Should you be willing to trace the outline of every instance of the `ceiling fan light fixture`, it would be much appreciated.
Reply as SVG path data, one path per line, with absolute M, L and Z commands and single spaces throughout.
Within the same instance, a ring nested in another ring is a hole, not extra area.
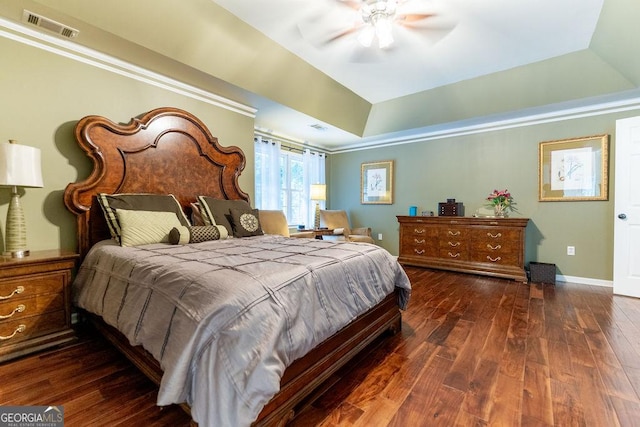
M 361 45 L 365 47 L 369 47 L 371 46 L 376 35 L 375 30 L 373 26 L 368 25 L 362 29 L 359 33 L 357 38 Z
M 391 21 L 386 18 L 379 18 L 374 25 L 375 29 L 375 34 L 378 41 L 379 48 L 382 49 L 389 47 L 394 41 L 392 33 L 392 28 Z
M 397 0 L 366 0 L 361 7 L 361 15 L 362 19 L 366 25 L 360 33 L 358 39 L 363 46 L 368 47 L 372 44 L 374 38 L 378 38 L 378 44 L 379 48 L 383 49 L 389 46 L 393 43 L 392 26 L 392 22 L 396 14 Z

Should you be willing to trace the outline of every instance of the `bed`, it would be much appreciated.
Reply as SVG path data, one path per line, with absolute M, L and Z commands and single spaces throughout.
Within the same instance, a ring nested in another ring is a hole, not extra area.
M 238 147 L 222 147 L 198 118 L 177 108 L 159 108 L 121 125 L 99 116 L 87 116 L 79 121 L 74 131 L 78 144 L 94 164 L 88 178 L 68 185 L 64 193 L 65 206 L 77 216 L 78 249 L 82 260 L 73 288 L 75 302 L 81 313 L 143 372 L 159 385 L 158 405 L 182 404 L 199 425 L 285 425 L 337 370 L 385 332 L 397 332 L 401 326 L 400 308 L 406 307 L 410 293 L 410 283 L 396 260 L 383 249 L 369 244 L 288 238 L 257 233 L 248 237 L 185 242 L 143 244 L 124 247 L 113 241 L 111 226 L 100 203 L 105 194 L 172 195 L 187 218 L 191 217 L 193 206 L 201 195 L 220 200 L 250 202 L 247 194 L 239 188 L 238 179 L 245 166 L 245 156 Z

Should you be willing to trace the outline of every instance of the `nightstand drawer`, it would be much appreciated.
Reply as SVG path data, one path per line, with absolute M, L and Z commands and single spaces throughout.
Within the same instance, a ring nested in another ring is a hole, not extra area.
M 0 302 L 17 299 L 24 297 L 29 297 L 45 293 L 59 293 L 63 291 L 68 276 L 68 272 L 54 272 L 52 273 L 39 274 L 9 279 L 0 281 Z
M 9 301 L 0 301 L 0 325 L 3 321 L 18 319 L 53 311 L 64 310 L 65 306 L 64 295 L 60 292 L 53 294 L 44 294 L 27 297 L 13 299 Z
M 13 344 L 32 338 L 47 334 L 53 332 L 64 330 L 67 326 L 66 314 L 64 310 L 61 310 L 40 315 L 31 316 L 20 319 L 12 319 L 8 321 L 0 322 L 0 347 Z

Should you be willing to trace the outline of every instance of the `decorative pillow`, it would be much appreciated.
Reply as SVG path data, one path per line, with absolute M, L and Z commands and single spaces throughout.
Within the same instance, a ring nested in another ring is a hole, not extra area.
M 116 209 L 115 213 L 119 223 L 120 229 L 120 242 L 121 246 L 133 246 L 157 243 L 165 243 L 169 242 L 169 233 L 173 227 L 181 226 L 180 221 L 175 213 L 171 212 L 161 212 L 134 210 Z
M 234 200 L 218 199 L 207 196 L 198 196 L 198 199 L 204 223 L 207 225 L 222 225 L 228 230 L 229 234 L 233 234 L 233 230 L 231 222 L 231 209 L 242 209 L 246 211 L 251 209 L 249 203 L 243 200 Z
M 264 234 L 259 221 L 259 209 L 231 209 L 231 213 L 233 233 L 234 237 L 244 237 L 255 236 Z
M 120 209 L 140 211 L 167 212 L 171 212 L 175 214 L 179 220 L 180 224 L 186 226 L 190 224 L 179 203 L 173 195 L 125 193 L 121 194 L 110 194 L 100 193 L 97 198 L 103 212 L 112 237 L 114 239 L 120 243 L 121 228 L 114 210 Z
M 172 244 L 178 244 L 182 245 L 190 243 L 198 243 L 206 241 L 226 239 L 228 236 L 227 230 L 222 226 L 196 226 L 186 227 L 182 226 L 173 228 L 169 234 L 169 242 Z

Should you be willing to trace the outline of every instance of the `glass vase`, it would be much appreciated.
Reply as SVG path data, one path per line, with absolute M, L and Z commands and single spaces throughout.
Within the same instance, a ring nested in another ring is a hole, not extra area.
M 494 205 L 494 216 L 500 218 L 504 218 L 508 217 L 508 214 L 505 208 L 505 206 L 498 204 L 496 205 Z

